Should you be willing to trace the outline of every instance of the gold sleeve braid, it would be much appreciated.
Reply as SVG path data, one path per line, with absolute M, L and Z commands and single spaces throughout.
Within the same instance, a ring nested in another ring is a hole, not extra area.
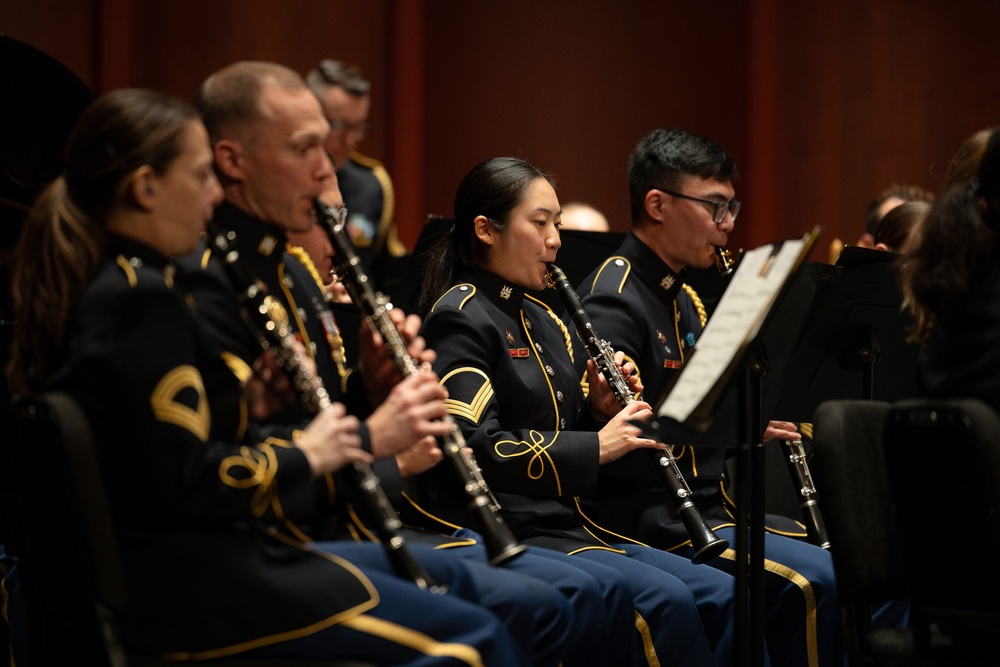
M 682 284 L 682 288 L 690 297 L 697 312 L 702 328 L 706 326 L 708 317 L 707 316 L 707 312 L 703 303 L 695 290 L 687 284 Z
M 346 353 L 341 336 L 327 332 L 326 338 L 331 351 L 331 357 L 337 368 L 341 381 L 341 391 L 346 391 L 347 378 L 354 370 L 347 367 Z M 288 243 L 285 250 L 298 260 L 309 272 L 326 297 L 327 293 L 323 282 L 314 263 L 306 251 L 301 247 Z

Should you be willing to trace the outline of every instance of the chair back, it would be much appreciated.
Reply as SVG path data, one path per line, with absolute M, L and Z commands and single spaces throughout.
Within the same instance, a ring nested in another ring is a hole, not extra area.
M 897 402 L 889 412 L 885 432 L 885 452 L 889 483 L 898 503 L 902 545 L 906 553 L 914 612 L 936 618 L 957 617 L 1000 625 L 1000 570 L 994 561 L 1000 550 L 1000 418 L 990 406 L 976 399 L 937 400 L 921 399 Z
M 124 606 L 125 590 L 118 549 L 89 422 L 78 404 L 66 394 L 49 393 L 34 399 L 20 400 L 13 407 L 7 455 L 16 506 L 15 516 L 23 542 L 16 547 L 27 616 L 29 658 L 36 664 L 72 664 L 86 658 L 87 664 L 120 666 L 126 664 L 112 610 Z
M 895 508 L 889 493 L 882 443 L 884 424 L 891 405 L 886 402 L 863 400 L 834 400 L 819 404 L 814 417 L 812 472 L 830 541 L 844 626 L 844 637 L 852 664 L 864 664 L 867 656 L 872 653 L 871 618 L 874 605 L 891 600 L 906 600 L 909 589 L 895 527 Z

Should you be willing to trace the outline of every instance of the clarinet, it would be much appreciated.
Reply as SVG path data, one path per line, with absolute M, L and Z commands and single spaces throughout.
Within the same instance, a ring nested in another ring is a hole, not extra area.
M 238 263 L 239 253 L 230 247 L 230 242 L 236 237 L 234 232 L 223 233 L 210 222 L 207 235 L 213 252 L 222 258 L 229 278 L 237 286 L 246 285 L 237 295 L 242 316 L 263 350 L 271 353 L 275 361 L 288 375 L 305 408 L 312 414 L 329 411 L 333 404 L 321 380 L 305 367 L 303 355 L 295 347 L 296 338 L 288 324 L 288 318 L 283 305 L 267 293 L 266 286 Z M 377 521 L 376 531 L 394 568 L 400 576 L 410 579 L 420 588 L 438 594 L 447 593 L 447 587 L 436 582 L 410 552 L 400 531 L 402 523 L 392 507 L 371 467 L 362 463 L 355 463 L 348 471 L 348 476 L 358 496 Z
M 801 440 L 783 441 L 783 446 L 789 471 L 796 485 L 796 489 L 807 530 L 808 540 L 812 543 L 824 549 L 829 550 L 831 545 L 827 533 L 825 525 L 818 503 L 818 492 L 814 483 L 809 469 L 803 444 Z
M 693 563 L 703 563 L 719 555 L 729 547 L 728 541 L 715 535 L 702 516 L 691 498 L 692 492 L 685 480 L 671 451 L 666 446 L 656 450 L 646 450 L 655 464 L 669 491 L 669 496 L 689 535 L 694 553 L 691 559 Z M 582 302 L 562 270 L 549 262 L 548 284 L 559 294 L 575 325 L 577 332 L 587 351 L 608 383 L 620 406 L 624 407 L 635 400 L 624 377 L 614 360 L 614 350 L 608 342 L 600 338 L 583 306 Z
M 808 538 L 810 542 L 826 550 L 830 549 L 830 543 L 818 503 L 818 493 L 813 481 L 801 440 L 783 441 L 782 445 L 785 452 L 785 459 L 797 493 L 807 530 Z M 723 247 L 715 246 L 715 265 L 724 280 L 732 274 L 736 262 L 733 258 L 731 252 Z
M 392 306 L 385 295 L 375 292 L 361 266 L 345 228 L 346 209 L 335 210 L 317 198 L 314 203 L 317 219 L 324 225 L 335 251 L 335 274 L 344 285 L 355 304 L 363 313 L 367 323 L 382 336 L 386 350 L 401 374 L 405 377 L 419 373 L 420 368 L 407 351 L 406 345 L 389 316 Z M 500 513 L 500 505 L 490 490 L 474 458 L 469 454 L 460 428 L 449 414 L 443 418 L 451 427 L 450 432 L 439 439 L 439 447 L 457 475 L 468 498 L 466 512 L 483 538 L 491 565 L 500 565 L 524 552 L 526 547 L 517 540 Z

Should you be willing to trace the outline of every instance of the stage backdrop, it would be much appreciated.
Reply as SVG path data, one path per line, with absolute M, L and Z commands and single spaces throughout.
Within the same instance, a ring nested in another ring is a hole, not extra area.
M 736 191 L 745 204 L 731 245 L 751 247 L 823 225 L 822 250 L 835 236 L 852 243 L 860 233 L 867 201 L 891 183 L 907 183 L 938 190 L 946 164 L 962 140 L 980 128 L 1000 123 L 1000 73 L 993 65 L 1000 4 L 992 0 L 846 0 L 837 4 L 788 0 L 733 0 L 723 3 L 581 0 L 474 2 L 466 0 L 294 0 L 286 3 L 269 0 L 6 0 L 0 4 L 0 31 L 57 57 L 99 93 L 121 86 L 156 87 L 190 100 L 206 74 L 236 59 L 270 59 L 304 72 L 322 58 L 333 57 L 359 64 L 373 83 L 372 129 L 362 149 L 387 163 L 396 183 L 402 239 L 413 244 L 427 214 L 450 214 L 453 192 L 463 174 L 476 162 L 499 154 L 529 158 L 557 176 L 561 201 L 584 200 L 603 210 L 617 230 L 628 229 L 627 156 L 643 134 L 657 126 L 677 126 L 716 138 L 734 155 L 743 174 Z

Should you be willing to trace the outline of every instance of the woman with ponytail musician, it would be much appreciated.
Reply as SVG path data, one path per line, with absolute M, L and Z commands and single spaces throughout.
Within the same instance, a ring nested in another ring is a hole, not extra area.
M 376 332 L 365 329 L 361 335 L 361 362 L 357 367 L 342 369 L 335 358 L 336 344 L 321 290 L 305 256 L 285 252 L 288 231 L 307 231 L 316 225 L 314 205 L 318 197 L 335 204 L 341 202 L 334 171 L 322 147 L 327 126 L 318 102 L 295 72 L 276 64 L 243 62 L 228 67 L 208 78 L 197 101 L 213 140 L 217 170 L 221 175 L 226 200 L 217 208 L 213 222 L 239 256 L 237 261 L 266 285 L 271 296 L 284 307 L 291 330 L 301 338 L 330 396 L 344 401 L 351 413 L 364 420 L 360 432 L 368 431 L 367 445 L 377 460 L 373 467 L 378 476 L 397 479 L 409 463 L 397 467 L 398 455 L 429 443 L 430 465 L 442 459 L 431 438 L 452 433 L 452 427 L 443 421 L 445 391 L 429 368 L 403 379 Z M 588 650 L 591 658 L 608 649 L 602 641 L 612 615 L 617 619 L 625 605 L 625 581 L 614 571 L 593 575 L 576 568 L 522 554 L 501 567 L 488 566 L 482 545 L 471 535 L 443 535 L 404 529 L 400 531 L 422 564 L 456 566 L 467 571 L 477 601 L 503 618 L 522 647 L 525 664 L 583 664 Z M 199 317 L 209 324 L 229 351 L 244 359 L 251 344 L 236 308 L 237 286 L 230 284 L 222 263 L 228 253 L 193 256 L 181 278 L 191 292 Z M 373 535 L 373 522 L 354 506 L 336 507 L 320 521 L 293 527 L 317 539 L 348 537 L 366 543 Z M 421 363 L 435 359 L 418 336 L 419 318 L 394 312 L 392 318 L 411 358 Z M 281 434 L 296 426 L 299 415 L 286 413 L 254 426 Z M 403 612 L 418 616 L 422 610 L 413 606 Z M 238 108 L 245 114 L 234 119 L 227 114 Z
M 624 574 L 632 588 L 640 663 L 672 665 L 729 664 L 732 660 L 732 579 L 728 575 L 605 532 L 581 512 L 578 497 L 593 494 L 600 484 L 601 465 L 635 449 L 657 447 L 628 421 L 650 416 L 649 406 L 638 400 L 622 410 L 606 385 L 584 402 L 569 350 L 569 333 L 552 312 L 529 294 L 545 288 L 548 269 L 559 247 L 560 206 L 550 177 L 532 164 L 513 158 L 496 158 L 474 166 L 459 186 L 455 200 L 455 229 L 441 240 L 425 275 L 421 300 L 428 308 L 422 333 L 438 356 L 434 365 L 449 393 L 449 412 L 458 423 L 503 511 L 504 518 L 523 542 L 572 555 L 572 559 L 611 566 Z M 417 479 L 415 502 L 435 513 L 449 515 L 447 504 L 434 493 L 433 472 Z
M 192 108 L 160 92 L 122 89 L 102 97 L 83 112 L 69 141 L 65 172 L 44 191 L 24 226 L 12 275 L 17 322 L 9 380 L 14 391 L 28 395 L 55 390 L 70 395 L 82 407 L 90 426 L 114 527 L 126 590 L 108 603 L 129 656 L 185 661 L 263 653 L 287 664 L 309 657 L 368 660 L 385 665 L 523 665 L 523 655 L 502 622 L 486 610 L 455 595 L 439 597 L 395 576 L 379 546 L 329 542 L 321 548 L 283 533 L 283 523 L 315 517 L 325 475 L 372 458 L 359 446 L 358 421 L 336 405 L 284 442 L 249 438 L 246 417 L 267 406 L 249 404 L 247 387 L 254 384 L 195 316 L 177 282 L 172 258 L 192 252 L 222 193 L 214 173 L 206 129 Z M 454 590 L 473 591 L 463 567 L 435 567 L 434 576 Z M 99 661 L 79 647 L 78 663 Z M 408 619 L 403 609 L 424 608 L 426 613 Z
M 674 129 L 659 129 L 646 136 L 636 148 L 628 165 L 633 226 L 620 248 L 578 287 L 586 310 L 603 337 L 637 367 L 647 399 L 656 399 L 684 364 L 702 331 L 706 317 L 698 296 L 683 283 L 684 267 L 710 268 L 716 260 L 716 248 L 725 245 L 740 209 L 732 182 L 739 174 L 730 156 L 714 141 Z M 773 665 L 837 665 L 845 663 L 832 562 L 829 552 L 786 535 L 805 538 L 805 531 L 792 520 L 769 516 L 770 531 L 766 538 L 766 642 Z M 646 461 L 630 462 L 627 457 L 609 471 L 606 493 L 596 500 L 591 510 L 614 529 L 648 544 L 679 554 L 691 554 L 689 537 L 679 517 L 671 511 L 661 484 L 630 474 Z M 675 447 L 674 453 L 703 516 L 719 537 L 734 541 L 734 520 L 724 486 L 726 448 Z M 764 439 L 797 440 L 794 423 L 771 422 Z M 734 573 L 734 554 L 729 552 L 707 564 Z

